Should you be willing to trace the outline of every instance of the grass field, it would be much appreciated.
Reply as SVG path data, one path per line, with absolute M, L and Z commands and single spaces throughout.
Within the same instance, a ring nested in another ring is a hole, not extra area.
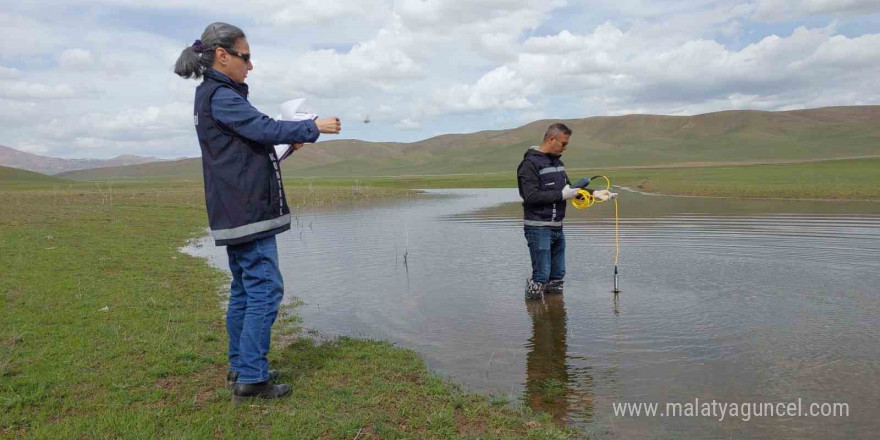
M 706 167 L 640 170 L 607 170 L 606 174 L 614 177 L 615 184 L 655 193 L 685 195 L 758 198 L 838 199 L 861 200 L 880 200 L 880 159 L 858 159 L 854 160 L 839 160 L 783 165 L 765 165 L 726 167 Z
M 608 175 L 615 185 L 661 194 L 728 197 L 764 198 L 874 200 L 880 200 L 880 158 L 862 158 L 858 159 L 839 159 L 773 164 L 706 166 L 683 166 L 648 168 L 636 168 L 632 167 L 595 169 L 568 167 L 568 172 L 573 181 L 581 176 Z M 285 184 L 292 188 L 301 188 L 335 186 L 369 188 L 407 188 L 516 187 L 515 169 L 505 172 L 437 175 L 414 175 L 342 178 L 334 177 L 315 177 L 301 178 L 292 173 L 285 173 Z M 7 172 L 6 184 L 24 186 L 51 182 L 62 186 L 71 182 L 34 173 L 18 174 Z M 143 182 L 163 182 L 176 176 L 159 177 L 146 175 Z M 181 170 L 162 162 L 163 172 L 171 173 Z M 291 197 L 299 197 L 310 192 L 291 191 Z M 118 182 L 139 183 L 129 178 Z M 4 176 L 4 169 L 0 168 L 0 182 Z M 190 184 L 197 184 L 201 180 L 193 179 Z M 107 168 L 102 173 L 108 173 L 115 169 Z
M 602 174 L 609 176 L 614 185 L 629 187 L 643 191 L 666 194 L 758 198 L 844 199 L 857 200 L 880 200 L 880 159 L 833 160 L 790 164 L 737 166 L 683 167 L 634 169 L 630 168 L 604 170 L 569 168 L 568 173 L 572 180 Z M 375 187 L 423 188 L 504 187 L 516 187 L 515 169 L 510 172 L 428 176 L 396 176 L 392 177 L 348 179 L 328 178 L 299 179 L 286 177 L 287 184 L 338 185 L 367 185 Z M 597 181 L 590 188 L 600 188 L 603 181 Z
M 269 404 L 233 407 L 224 384 L 226 365 L 222 296 L 227 280 L 205 261 L 177 252 L 188 239 L 202 235 L 206 224 L 201 183 L 141 182 L 0 186 L 0 268 L 0 432 L 1 438 L 40 439 L 215 439 L 366 439 L 389 438 L 432 439 L 557 439 L 577 436 L 554 425 L 548 416 L 510 408 L 504 398 L 470 395 L 430 374 L 416 354 L 384 342 L 342 338 L 319 344 L 296 333 L 296 310 L 285 310 L 283 319 L 292 333 L 274 335 L 290 344 L 276 344 L 269 358 L 295 390 L 289 399 Z M 405 195 L 410 192 L 397 188 L 312 186 L 290 183 L 288 192 L 294 210 Z

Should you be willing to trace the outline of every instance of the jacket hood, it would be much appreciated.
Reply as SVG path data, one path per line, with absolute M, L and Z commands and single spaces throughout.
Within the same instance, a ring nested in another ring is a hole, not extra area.
M 548 153 L 544 153 L 539 150 L 540 146 L 531 146 L 525 152 L 523 157 L 524 159 L 530 156 L 537 155 L 541 155 L 549 157 L 552 159 L 557 159 L 562 156 L 553 155 Z

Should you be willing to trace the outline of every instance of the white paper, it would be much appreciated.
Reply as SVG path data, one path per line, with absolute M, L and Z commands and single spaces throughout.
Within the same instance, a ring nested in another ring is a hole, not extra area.
M 306 100 L 306 98 L 299 98 L 284 102 L 281 106 L 281 113 L 275 118 L 276 120 L 291 121 L 300 121 L 312 119 L 313 120 L 317 118 L 316 114 L 301 112 L 299 110 L 302 105 Z M 287 144 L 275 145 L 276 155 L 280 161 L 289 156 L 293 152 L 289 150 L 290 146 Z
M 295 99 L 284 102 L 281 106 L 281 120 L 293 121 L 297 114 L 299 109 L 305 101 L 305 98 L 298 98 L 300 99 Z

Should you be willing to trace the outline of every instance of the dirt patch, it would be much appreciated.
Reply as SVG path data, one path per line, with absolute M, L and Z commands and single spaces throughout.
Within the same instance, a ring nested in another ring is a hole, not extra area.
M 161 378 L 156 381 L 156 385 L 160 388 L 166 391 L 173 391 L 179 384 L 179 378 L 175 377 L 168 377 L 164 378 Z
M 22 340 L 23 336 L 22 334 L 17 334 L 19 335 L 14 335 L 11 337 L 0 340 L 0 346 L 11 347 L 13 347 L 18 344 Z
M 411 373 L 407 374 L 395 375 L 392 379 L 410 383 L 416 385 L 420 385 L 424 383 L 424 378 L 422 375 Z
M 155 386 L 165 391 L 172 396 L 175 400 L 180 398 L 191 399 L 194 405 L 201 405 L 217 396 L 217 389 L 225 386 L 225 380 L 227 371 L 225 365 L 213 365 L 206 369 L 191 375 L 171 376 L 156 379 Z
M 464 436 L 471 435 L 480 436 L 484 434 L 487 428 L 487 425 L 485 421 L 480 419 L 474 420 L 468 419 L 460 410 L 456 410 L 455 415 L 455 424 L 457 433 Z
M 356 434 L 353 440 L 370 440 L 379 438 L 375 430 L 372 426 L 368 425 L 360 429 Z

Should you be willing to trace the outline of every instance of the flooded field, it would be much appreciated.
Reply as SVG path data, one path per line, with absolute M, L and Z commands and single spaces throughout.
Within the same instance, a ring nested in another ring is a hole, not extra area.
M 504 396 L 586 430 L 594 438 L 815 438 L 875 438 L 880 426 L 877 398 L 880 391 L 880 202 L 758 201 L 651 196 L 623 191 L 620 198 L 621 294 L 611 294 L 614 250 L 613 205 L 606 204 L 575 212 L 571 207 L 565 225 L 568 270 L 564 296 L 550 296 L 543 302 L 525 302 L 522 291 L 530 268 L 516 189 L 432 190 L 426 197 L 344 211 L 298 215 L 292 231 L 279 236 L 279 252 L 288 296 L 306 301 L 299 310 L 306 327 L 328 334 L 383 338 L 420 352 L 433 370 L 478 391 Z M 667 403 L 702 403 L 799 403 L 806 413 L 812 403 L 847 403 L 848 417 L 735 416 L 660 417 Z M 226 269 L 225 251 L 208 238 L 186 249 Z M 614 404 L 660 403 L 657 416 L 615 416 Z

